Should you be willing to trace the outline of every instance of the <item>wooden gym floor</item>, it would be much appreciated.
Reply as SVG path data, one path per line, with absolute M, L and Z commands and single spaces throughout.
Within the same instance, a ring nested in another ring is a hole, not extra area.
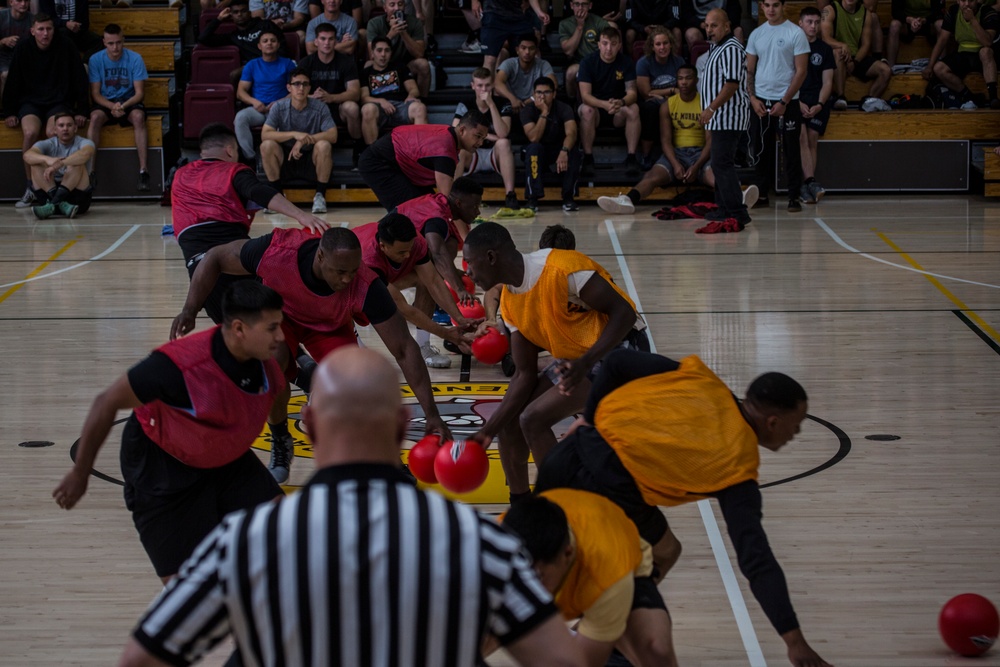
M 612 219 L 590 204 L 574 215 L 546 208 L 536 219 L 510 224 L 520 248 L 533 249 L 544 226 L 559 222 L 575 230 L 579 249 L 601 262 L 640 303 L 658 352 L 675 357 L 697 352 L 740 395 L 753 377 L 766 370 L 783 370 L 801 381 L 810 395 L 810 419 L 785 451 L 763 455 L 761 482 L 785 482 L 765 489 L 765 527 L 787 576 L 802 628 L 820 654 L 837 665 L 917 667 L 966 664 L 948 652 L 936 633 L 937 612 L 947 599 L 962 592 L 978 592 L 1000 604 L 1000 483 L 1000 204 L 977 197 L 833 197 L 796 215 L 757 209 L 753 224 L 739 235 L 694 235 L 698 221 L 660 222 L 648 216 L 654 206 Z M 189 283 L 176 244 L 159 236 L 168 208 L 100 203 L 83 220 L 39 222 L 9 206 L 0 210 L 0 324 L 3 433 L 0 471 L 0 665 L 113 665 L 133 623 L 159 588 L 122 502 L 120 487 L 96 478 L 78 508 L 64 513 L 49 495 L 70 464 L 69 454 L 94 395 L 164 339 Z M 718 507 L 704 503 L 669 510 L 668 516 L 684 546 L 683 558 L 662 586 L 675 623 L 675 641 L 683 666 L 786 665 L 783 647 L 735 567 Z M 380 210 L 334 209 L 326 219 L 353 224 L 378 219 Z M 99 470 L 118 477 L 116 428 L 98 459 Z M 498 369 L 471 365 L 472 383 L 487 386 L 504 379 Z M 291 480 L 298 485 L 311 473 L 311 461 L 299 456 Z M 288 221 L 259 215 L 255 236 Z M 458 359 L 452 369 L 432 373 L 438 382 L 458 382 Z M 999 665 L 1000 649 L 985 656 L 970 665 Z M 24 441 L 52 441 L 51 448 L 20 448 Z M 221 665 L 225 654 L 219 650 L 206 664 Z

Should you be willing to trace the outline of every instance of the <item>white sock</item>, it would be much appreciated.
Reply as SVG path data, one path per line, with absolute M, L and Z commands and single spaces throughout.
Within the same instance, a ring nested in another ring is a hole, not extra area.
M 430 343 L 430 336 L 429 332 L 421 329 L 417 328 L 415 334 L 415 338 L 419 348 Z

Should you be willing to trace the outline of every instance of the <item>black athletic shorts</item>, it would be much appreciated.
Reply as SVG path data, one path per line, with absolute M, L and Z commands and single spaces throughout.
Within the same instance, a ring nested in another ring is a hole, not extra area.
M 125 482 L 124 497 L 143 545 L 159 577 L 173 576 L 197 546 L 221 521 L 224 516 L 234 511 L 251 508 L 280 496 L 283 492 L 264 464 L 249 450 L 234 462 L 218 468 L 200 469 L 187 466 L 165 452 L 141 433 L 141 427 L 133 414 L 127 421 L 122 439 L 121 466 Z
M 546 457 L 538 472 L 535 488 L 536 492 L 559 488 L 568 488 L 589 491 L 605 497 L 618 505 L 635 524 L 642 538 L 654 546 L 667 532 L 668 523 L 662 511 L 658 507 L 647 504 L 632 476 L 623 464 L 616 453 L 594 427 L 580 427 L 572 434 L 559 443 Z
M 434 187 L 416 185 L 410 181 L 397 165 L 384 163 L 369 147 L 361 154 L 358 165 L 359 171 L 364 181 L 371 189 L 376 196 L 380 204 L 389 212 L 406 201 L 434 192 Z
M 970 73 L 976 72 L 983 73 L 983 66 L 979 56 L 979 52 L 964 52 L 956 51 L 940 59 L 951 71 L 957 77 L 962 79 Z
M 23 120 L 24 116 L 33 115 L 41 119 L 44 124 L 49 118 L 54 116 L 58 113 L 67 112 L 73 112 L 68 105 L 62 103 L 58 103 L 50 106 L 42 106 L 29 103 L 24 103 L 19 108 L 17 112 L 17 116 L 19 120 Z
M 91 113 L 102 112 L 106 119 L 105 123 L 112 126 L 116 124 L 122 127 L 131 127 L 132 125 L 129 116 L 133 110 L 138 110 L 142 112 L 144 119 L 147 114 L 143 104 L 140 102 L 128 107 L 124 107 L 124 112 L 123 116 L 117 118 L 112 115 L 110 110 L 100 105 L 96 105 L 92 108 Z M 113 103 L 117 100 L 111 100 Z
M 856 78 L 863 81 L 869 81 L 874 79 L 875 77 L 868 75 L 868 71 L 878 62 L 871 54 L 863 59 L 856 62 L 852 74 Z
M 92 202 L 93 192 L 93 187 L 91 186 L 85 189 L 73 189 L 66 198 L 67 202 L 78 207 L 77 215 L 82 215 L 88 212 Z
M 816 132 L 821 136 L 824 135 L 830 116 L 833 104 L 832 95 L 820 112 L 812 118 L 802 118 L 802 125 Z M 818 103 L 818 95 L 811 97 L 804 95 L 800 95 L 800 99 L 802 103 L 812 106 Z

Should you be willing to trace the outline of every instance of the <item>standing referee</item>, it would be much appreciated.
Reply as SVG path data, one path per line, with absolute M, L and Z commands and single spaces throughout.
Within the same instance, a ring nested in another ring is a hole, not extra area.
M 735 157 L 739 141 L 749 127 L 750 117 L 749 97 L 747 87 L 746 52 L 741 42 L 733 35 L 727 13 L 720 9 L 712 9 L 705 19 L 706 32 L 711 43 L 703 73 L 699 78 L 698 87 L 703 107 L 700 120 L 705 129 L 711 131 L 711 163 L 715 178 L 715 202 L 720 209 L 706 216 L 707 220 L 719 221 L 731 226 L 725 231 L 739 231 L 752 220 L 743 201 L 735 163 Z
M 557 614 L 550 595 L 540 583 L 519 540 L 471 508 L 415 488 L 400 471 L 399 442 L 407 420 L 395 369 L 375 351 L 351 347 L 334 350 L 317 369 L 310 403 L 302 416 L 313 438 L 317 473 L 300 493 L 246 512 L 233 513 L 204 541 L 138 623 L 120 665 L 189 664 L 232 632 L 246 665 L 444 666 L 471 667 L 477 663 L 485 634 L 493 634 L 521 664 L 554 667 L 585 664 L 582 655 Z

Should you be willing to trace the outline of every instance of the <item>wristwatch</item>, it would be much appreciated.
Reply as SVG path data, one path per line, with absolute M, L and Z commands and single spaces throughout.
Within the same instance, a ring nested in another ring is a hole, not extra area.
M 570 152 L 571 148 L 570 147 L 562 146 L 560 150 L 562 152 L 566 152 L 566 153 Z

